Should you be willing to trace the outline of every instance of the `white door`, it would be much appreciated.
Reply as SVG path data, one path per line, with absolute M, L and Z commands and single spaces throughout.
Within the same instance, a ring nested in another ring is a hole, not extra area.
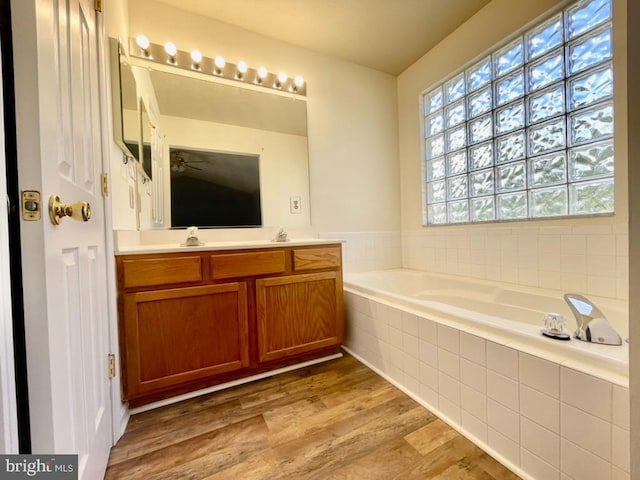
M 21 225 L 24 283 L 29 399 L 33 453 L 74 453 L 79 455 L 80 479 L 102 479 L 112 442 L 111 426 L 110 382 L 107 375 L 107 356 L 109 351 L 105 249 L 104 207 L 100 189 L 101 158 L 99 78 L 99 59 L 96 28 L 97 17 L 92 0 L 13 0 L 12 5 L 15 54 L 19 181 L 22 190 L 35 189 L 42 193 L 42 220 L 33 222 L 22 221 Z M 91 207 L 91 219 L 85 223 L 66 217 L 58 227 L 50 221 L 47 202 L 55 194 L 66 204 L 85 200 Z

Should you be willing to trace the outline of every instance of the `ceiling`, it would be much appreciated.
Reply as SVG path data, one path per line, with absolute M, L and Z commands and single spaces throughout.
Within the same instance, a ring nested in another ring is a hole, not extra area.
M 394 75 L 398 75 L 489 2 L 491 0 L 232 0 L 157 0 L 163 3 L 279 40 Z

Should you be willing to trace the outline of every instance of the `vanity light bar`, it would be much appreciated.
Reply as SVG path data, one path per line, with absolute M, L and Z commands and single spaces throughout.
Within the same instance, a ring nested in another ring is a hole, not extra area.
M 247 66 L 245 62 L 241 61 L 237 64 L 226 62 L 222 56 L 212 58 L 203 56 L 197 49 L 191 52 L 178 50 L 173 43 L 169 42 L 164 45 L 150 43 L 142 34 L 135 38 L 130 38 L 130 56 L 140 58 L 158 63 L 171 65 L 185 70 L 196 71 L 227 79 L 283 91 L 299 95 L 306 96 L 306 83 L 300 75 L 292 78 L 283 72 L 277 73 L 270 73 L 264 66 L 256 69 Z M 143 45 L 140 44 L 140 37 L 144 37 Z

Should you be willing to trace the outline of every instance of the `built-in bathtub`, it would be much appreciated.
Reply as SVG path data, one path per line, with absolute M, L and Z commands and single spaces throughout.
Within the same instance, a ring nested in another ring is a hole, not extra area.
M 552 340 L 541 335 L 544 313 L 555 312 L 565 316 L 571 332 L 577 324 L 563 297 L 564 292 L 516 286 L 408 270 L 388 270 L 345 275 L 345 295 L 347 322 L 346 349 L 524 478 L 539 479 L 559 479 L 561 473 L 573 478 L 629 478 L 629 446 L 628 345 L 614 346 L 590 344 L 573 339 L 569 341 Z M 627 302 L 588 296 L 602 311 L 623 338 L 628 336 Z

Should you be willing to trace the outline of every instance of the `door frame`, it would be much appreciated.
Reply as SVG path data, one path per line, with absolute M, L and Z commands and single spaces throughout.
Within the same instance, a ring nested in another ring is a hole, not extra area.
M 115 376 L 111 382 L 111 410 L 113 443 L 114 445 L 124 433 L 130 417 L 128 405 L 122 401 L 118 324 L 117 285 L 114 235 L 113 234 L 113 203 L 110 197 L 110 189 L 104 203 L 105 239 L 105 249 L 107 281 L 107 297 L 109 341 L 110 352 L 115 356 Z M 99 82 L 102 93 L 100 97 L 102 157 L 103 162 L 102 169 L 103 173 L 111 174 L 111 162 L 114 155 L 114 148 L 122 156 L 121 150 L 115 146 L 113 130 L 113 123 L 111 107 L 112 103 L 112 94 L 109 58 L 109 41 L 106 31 L 104 12 L 96 17 L 96 27 L 99 57 Z M 111 178 L 107 178 L 108 190 L 111 184 Z M 110 8 L 110 4 L 106 1 L 103 8 Z
M 0 303 L 1 307 L 0 312 L 0 453 L 7 454 L 15 454 L 19 452 L 17 409 L 14 360 L 13 320 L 11 300 L 10 252 L 9 241 L 9 219 L 10 205 L 6 175 L 0 175 L 0 208 L 2 212 L 0 216 Z M 5 129 L 4 114 L 0 118 L 0 171 L 6 171 L 5 136 Z M 4 112 L 3 90 L 4 75 L 1 75 L 3 80 L 0 84 L 0 111 Z M 4 46 L 4 41 L 0 37 L 0 57 Z M 3 208 L 7 202 L 7 211 Z M 4 71 L 0 68 L 0 74 Z
M 7 215 L 0 215 L 1 226 L 0 231 L 0 297 L 3 307 L 0 313 L 0 406 L 1 410 L 0 415 L 0 451 L 7 453 L 31 453 L 31 441 L 26 362 L 24 307 L 21 264 L 20 213 L 18 206 L 20 202 L 17 170 L 15 90 L 13 59 L 13 40 L 11 22 L 11 8 L 9 0 L 0 0 L 0 53 L 2 68 L 0 91 L 0 105 L 2 129 L 0 136 L 0 195 L 5 196 L 9 203 Z M 6 200 L 2 198 L 2 209 Z

